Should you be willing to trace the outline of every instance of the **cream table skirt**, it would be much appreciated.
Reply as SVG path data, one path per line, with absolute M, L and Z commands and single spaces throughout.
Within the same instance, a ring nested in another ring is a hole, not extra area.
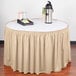
M 4 65 L 11 66 L 13 70 L 14 71 L 18 70 L 20 72 L 24 72 L 25 74 L 29 72 L 32 73 L 37 73 L 35 74 L 44 73 L 50 73 L 52 71 L 56 72 L 61 71 L 61 69 L 66 67 L 69 61 L 70 62 L 71 60 L 70 49 L 69 34 L 68 27 L 64 29 L 58 31 L 44 32 L 36 32 L 22 31 L 14 30 L 7 27 L 6 26 L 5 33 L 5 39 L 4 56 Z
M 69 62 L 71 61 L 70 52 L 70 46 L 68 32 L 68 28 L 58 31 L 52 32 L 48 32 L 44 33 L 40 32 L 31 32 L 19 31 L 15 30 L 17 31 L 7 28 L 6 27 L 5 34 L 5 45 L 4 50 L 5 48 L 4 53 L 4 65 L 11 66 L 14 71 L 19 70 L 20 72 L 29 73 L 27 72 L 34 73 L 51 73 L 49 72 L 53 71 L 57 72 L 61 70 L 61 69 L 66 67 L 68 63 Z

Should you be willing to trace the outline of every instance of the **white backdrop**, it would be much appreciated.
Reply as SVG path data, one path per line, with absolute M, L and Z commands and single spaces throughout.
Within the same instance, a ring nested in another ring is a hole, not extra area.
M 26 12 L 27 17 L 30 18 L 38 18 L 42 16 L 42 7 L 44 7 L 48 0 L 0 0 L 0 40 L 4 40 L 4 31 L 5 25 L 7 22 L 18 18 L 17 15 L 18 17 L 18 12 L 22 11 Z M 72 41 L 76 41 L 76 34 L 75 36 L 76 29 L 75 31 L 76 27 L 76 0 L 50 0 L 52 3 L 54 9 L 53 18 L 62 20 L 67 22 L 70 27 L 70 40 Z

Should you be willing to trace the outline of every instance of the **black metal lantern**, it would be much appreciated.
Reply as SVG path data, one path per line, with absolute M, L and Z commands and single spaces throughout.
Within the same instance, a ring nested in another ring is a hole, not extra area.
M 49 0 L 45 7 L 45 23 L 50 24 L 52 23 L 52 14 L 53 10 L 52 5 L 50 1 Z

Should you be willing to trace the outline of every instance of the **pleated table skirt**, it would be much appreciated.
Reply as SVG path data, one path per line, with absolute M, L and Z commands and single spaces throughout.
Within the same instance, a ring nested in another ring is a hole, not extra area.
M 4 65 L 11 66 L 11 67 L 13 70 L 14 71 L 18 70 L 20 72 L 24 72 L 24 74 L 29 73 L 27 72 L 39 74 L 40 73 L 49 73 L 53 71 L 56 72 L 60 71 L 67 66 L 68 62 L 72 61 L 71 60 L 70 46 L 69 37 L 68 28 L 66 28 L 62 30 L 50 32 L 35 32 L 23 31 L 19 31 L 11 29 L 7 27 L 6 26 L 5 32 L 4 53 Z

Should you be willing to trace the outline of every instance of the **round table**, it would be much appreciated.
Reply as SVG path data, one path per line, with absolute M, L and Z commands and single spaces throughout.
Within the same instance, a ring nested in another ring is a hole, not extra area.
M 35 74 L 44 73 L 49 73 L 53 71 L 56 72 L 60 71 L 67 66 L 68 62 L 72 61 L 71 60 L 70 48 L 69 33 L 68 25 L 64 22 L 57 20 L 53 20 L 53 23 L 51 24 L 45 24 L 42 20 L 38 19 L 33 19 L 34 25 L 31 25 L 23 26 L 19 24 L 15 21 L 12 21 L 7 24 L 5 28 L 5 38 L 4 42 L 5 40 L 4 49 L 4 65 L 11 66 L 13 70 L 14 71 L 18 70 L 20 72 L 24 72 L 25 74 L 29 72 L 32 73 L 37 73 Z

